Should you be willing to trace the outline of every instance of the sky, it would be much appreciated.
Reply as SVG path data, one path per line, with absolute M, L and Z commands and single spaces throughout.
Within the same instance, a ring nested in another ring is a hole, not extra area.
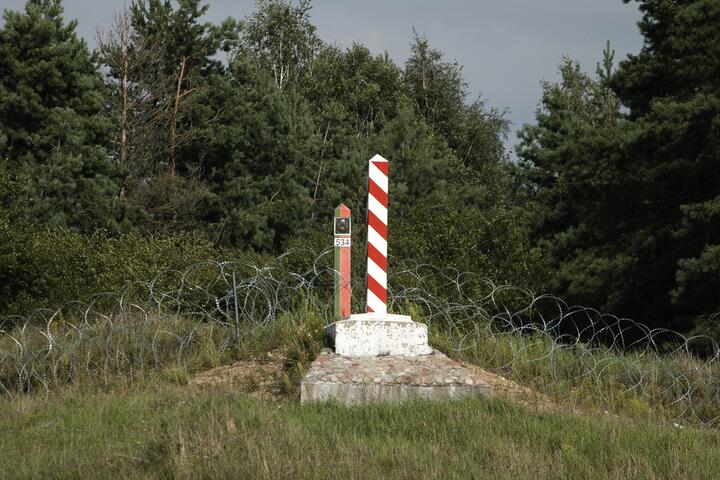
M 557 80 L 557 66 L 565 54 L 579 62 L 586 72 L 593 73 L 608 39 L 616 53 L 616 62 L 641 49 L 643 40 L 636 26 L 641 17 L 636 2 L 625 4 L 619 0 L 313 0 L 312 19 L 324 41 L 346 47 L 355 42 L 363 44 L 376 54 L 387 52 L 396 63 L 402 66 L 409 55 L 413 29 L 428 39 L 431 46 L 444 52 L 446 61 L 456 61 L 464 67 L 464 76 L 469 85 L 472 100 L 481 95 L 490 107 L 507 110 L 507 117 L 512 123 L 512 130 L 506 143 L 510 150 L 517 141 L 515 131 L 524 124 L 532 122 L 541 96 L 540 82 Z M 114 12 L 123 7 L 123 0 L 64 0 L 65 18 L 78 20 L 78 32 L 94 48 L 96 30 L 111 25 Z M 216 23 L 229 16 L 240 18 L 251 14 L 254 4 L 253 0 L 206 0 L 210 7 L 206 19 Z M 0 9 L 23 9 L 25 0 L 0 0 Z

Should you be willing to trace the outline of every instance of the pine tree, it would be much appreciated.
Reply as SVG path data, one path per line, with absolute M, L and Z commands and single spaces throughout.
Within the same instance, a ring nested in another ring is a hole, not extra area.
M 213 58 L 220 50 L 229 52 L 236 46 L 238 24 L 229 17 L 219 26 L 199 20 L 208 11 L 208 4 L 203 5 L 201 0 L 178 0 L 176 9 L 169 0 L 137 0 L 132 5 L 132 25 L 139 38 L 139 43 L 147 48 L 156 45 L 162 46 L 161 76 L 172 80 L 158 83 L 161 90 L 153 92 L 160 104 L 168 113 L 163 137 L 158 139 L 165 146 L 167 166 L 170 176 L 175 176 L 178 170 L 192 170 L 193 165 L 183 165 L 180 156 L 181 147 L 192 138 L 193 132 L 188 120 L 192 108 L 193 98 L 203 86 L 203 78 L 211 72 L 223 71 L 221 62 Z
M 60 0 L 29 0 L 24 13 L 8 11 L 4 14 L 5 23 L 0 32 L 0 127 L 3 139 L 0 143 L 0 157 L 6 157 L 13 180 L 22 187 L 18 195 L 19 217 L 35 224 L 89 231 L 99 227 L 116 229 L 114 203 L 118 187 L 118 174 L 107 151 L 110 129 L 108 121 L 100 114 L 104 103 L 102 81 L 85 43 L 75 35 L 75 22 L 64 23 Z
M 314 134 L 312 120 L 302 102 L 283 91 L 265 71 L 258 69 L 256 62 L 239 55 L 231 64 L 226 74 L 208 76 L 208 86 L 197 96 L 195 114 L 199 124 L 204 117 L 217 116 L 216 122 L 198 130 L 196 138 L 187 146 L 186 155 L 203 158 L 204 178 L 208 185 L 209 195 L 204 205 L 203 222 L 212 234 L 216 244 L 242 246 L 264 251 L 279 249 L 281 240 L 288 235 L 298 232 L 309 221 L 310 187 L 303 174 L 310 154 L 313 150 Z
M 607 88 L 602 78 L 594 79 L 582 72 L 578 63 L 566 57 L 559 67 L 560 81 L 556 83 L 544 82 L 541 106 L 536 113 L 536 124 L 524 126 L 519 132 L 520 142 L 517 149 L 522 171 L 532 199 L 530 217 L 534 234 L 543 246 L 553 274 L 546 287 L 566 297 L 568 301 L 599 307 L 605 310 L 626 313 L 630 305 L 620 293 L 627 293 L 628 281 L 638 264 L 634 257 L 622 253 L 627 241 L 624 221 L 628 216 L 629 196 L 635 191 L 626 189 L 623 161 L 615 146 L 624 128 L 617 100 Z M 605 56 L 607 74 L 612 76 L 611 53 L 608 47 Z
M 648 245 L 646 261 L 653 266 L 641 280 L 649 286 L 651 294 L 666 297 L 672 288 L 675 311 L 686 328 L 690 316 L 698 320 L 720 310 L 717 294 L 720 289 L 720 27 L 720 0 L 697 0 L 682 2 L 644 0 L 639 2 L 643 17 L 639 25 L 645 41 L 641 52 L 622 62 L 612 84 L 623 103 L 629 107 L 634 130 L 626 146 L 628 156 L 633 159 L 632 175 L 638 180 L 641 226 L 637 232 L 636 244 Z M 715 329 L 720 332 L 720 324 L 715 320 Z
M 115 23 L 100 41 L 100 56 L 107 69 L 108 109 L 117 126 L 114 137 L 114 157 L 124 174 L 119 196 L 123 206 L 136 212 L 134 225 L 156 233 L 197 228 L 199 205 L 208 193 L 202 175 L 202 158 L 186 154 L 188 147 L 195 139 L 200 129 L 210 127 L 217 118 L 216 112 L 201 119 L 197 116 L 195 100 L 206 87 L 209 75 L 223 75 L 224 66 L 216 56 L 221 51 L 228 52 L 234 48 L 237 38 L 238 23 L 230 18 L 218 25 L 200 21 L 208 8 L 199 0 L 182 0 L 175 5 L 168 0 L 138 0 L 117 15 Z
M 524 162 L 524 171 L 537 206 L 535 231 L 543 240 L 555 273 L 551 287 L 570 301 L 589 304 L 654 325 L 688 329 L 720 309 L 717 294 L 720 284 L 720 86 L 720 2 L 714 0 L 678 2 L 639 0 L 643 17 L 639 27 L 645 39 L 641 52 L 622 61 L 616 71 L 612 71 L 612 52 L 607 48 L 596 79 L 590 79 L 566 61 L 562 68 L 562 82 L 544 85 L 542 103 L 534 125 L 523 127 L 518 155 Z

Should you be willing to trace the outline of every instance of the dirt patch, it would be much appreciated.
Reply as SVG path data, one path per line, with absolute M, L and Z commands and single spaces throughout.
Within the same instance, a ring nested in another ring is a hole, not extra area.
M 283 371 L 283 365 L 286 355 L 284 351 L 274 350 L 261 357 L 251 357 L 250 359 L 236 362 L 230 365 L 221 366 L 197 374 L 188 381 L 188 385 L 194 387 L 233 387 L 245 392 L 255 398 L 270 400 L 277 400 L 282 396 L 278 386 L 278 381 Z

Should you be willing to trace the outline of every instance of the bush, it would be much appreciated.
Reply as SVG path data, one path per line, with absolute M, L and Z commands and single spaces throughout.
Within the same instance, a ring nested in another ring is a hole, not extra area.
M 544 271 L 539 250 L 531 246 L 527 230 L 514 211 L 508 209 L 494 208 L 487 211 L 476 209 L 443 209 L 429 213 L 417 214 L 399 222 L 389 249 L 394 256 L 431 264 L 441 268 L 450 267 L 462 272 L 471 272 L 496 284 L 508 284 L 518 288 L 536 289 L 541 283 Z
M 130 234 L 114 237 L 101 232 L 88 236 L 64 230 L 40 230 L 30 227 L 13 225 L 0 219 L 0 317 L 6 315 L 23 315 L 37 308 L 56 308 L 65 303 L 105 292 L 117 292 L 130 282 L 148 280 L 161 271 L 172 269 L 183 269 L 193 264 L 215 258 L 253 257 L 253 254 L 216 250 L 207 238 L 193 234 L 177 234 L 161 237 Z
M 417 213 L 395 222 L 390 218 L 388 243 L 390 279 L 389 289 L 397 293 L 415 287 L 442 297 L 453 297 L 457 292 L 457 282 L 461 282 L 464 293 L 472 298 L 482 298 L 493 290 L 495 285 L 510 285 L 515 287 L 509 294 L 527 289 L 541 291 L 546 276 L 546 267 L 539 249 L 532 247 L 524 224 L 513 211 L 496 208 L 483 212 L 477 209 L 439 209 Z M 306 249 L 310 252 L 302 265 L 292 265 L 298 271 L 305 271 L 314 266 L 333 268 L 332 227 L 329 223 L 325 229 L 309 229 L 287 240 L 284 245 L 286 250 Z M 352 244 L 353 311 L 361 311 L 364 305 L 364 289 L 366 264 L 365 251 L 366 232 L 363 218 L 356 214 L 353 226 Z M 514 305 L 524 299 L 502 298 L 505 304 Z M 328 252 L 320 258 L 322 252 Z

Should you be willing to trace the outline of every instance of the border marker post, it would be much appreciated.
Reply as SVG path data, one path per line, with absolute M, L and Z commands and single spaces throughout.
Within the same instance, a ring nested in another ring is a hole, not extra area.
M 349 318 L 351 313 L 351 212 L 349 208 L 342 203 L 335 209 L 334 228 L 334 268 L 335 272 L 334 293 L 334 314 L 335 320 L 343 320 Z
M 387 314 L 387 239 L 388 211 L 388 161 L 378 154 L 369 160 L 368 183 L 367 236 L 367 296 L 366 311 L 370 313 Z

